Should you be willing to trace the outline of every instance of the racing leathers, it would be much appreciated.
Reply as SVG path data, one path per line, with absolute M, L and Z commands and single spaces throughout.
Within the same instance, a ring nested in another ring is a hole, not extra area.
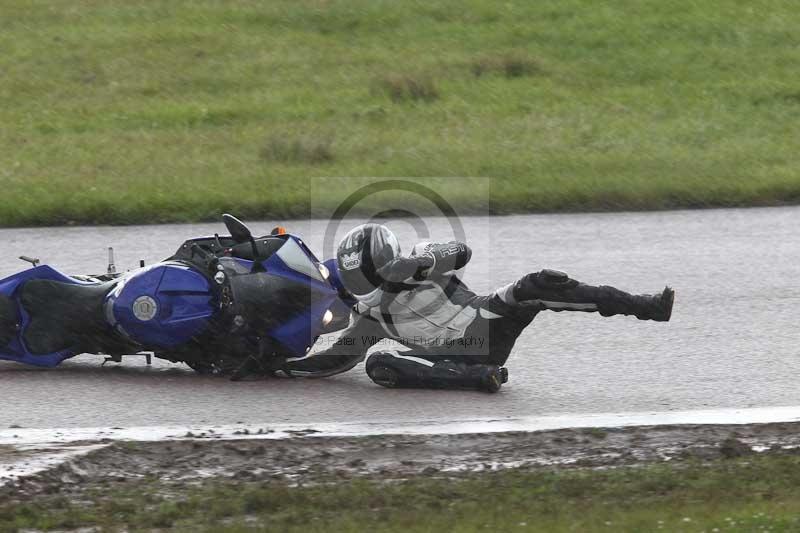
M 367 372 L 374 381 L 386 386 L 404 386 L 478 388 L 487 378 L 486 372 L 476 374 L 473 367 L 490 367 L 491 378 L 505 380 L 507 372 L 496 372 L 507 360 L 517 338 L 539 312 L 543 310 L 597 312 L 604 316 L 620 314 L 634 315 L 641 319 L 670 320 L 673 292 L 668 287 L 660 296 L 632 295 L 609 286 L 592 286 L 581 283 L 558 271 L 546 270 L 532 273 L 485 296 L 480 296 L 469 290 L 456 274 L 471 258 L 471 249 L 464 243 L 451 242 L 443 244 L 419 243 L 408 257 L 398 256 L 377 271 L 383 280 L 378 292 L 355 305 L 350 325 L 333 345 L 323 351 L 301 358 L 287 360 L 283 370 L 293 376 L 324 377 L 347 371 L 364 359 L 369 349 L 388 338 L 408 348 L 404 351 L 390 350 L 373 353 L 367 363 Z M 382 372 L 388 368 L 393 370 L 388 378 Z

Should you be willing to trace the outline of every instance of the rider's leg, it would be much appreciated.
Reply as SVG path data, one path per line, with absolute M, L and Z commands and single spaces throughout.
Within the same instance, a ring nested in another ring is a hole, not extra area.
M 427 347 L 415 347 L 404 352 L 386 351 L 373 353 L 366 361 L 366 371 L 374 382 L 387 387 L 457 389 L 474 389 L 495 392 L 508 380 L 508 371 L 503 367 L 517 338 L 539 311 L 535 306 L 508 306 L 495 295 L 478 298 L 474 303 L 478 313 L 462 337 Z
M 674 291 L 667 286 L 660 295 L 634 295 L 609 286 L 591 286 L 569 278 L 565 273 L 551 270 L 544 270 L 527 275 L 518 281 L 498 291 L 498 296 L 509 305 L 528 304 L 538 305 L 543 309 L 558 311 L 568 310 L 572 311 L 599 312 L 602 316 L 623 315 L 633 315 L 642 320 L 669 321 L 671 315 L 674 297 Z
M 366 362 L 366 373 L 376 383 L 387 388 L 418 388 L 480 390 L 488 392 L 497 392 L 503 383 L 507 381 L 507 371 L 499 366 L 486 364 L 468 364 L 455 358 L 445 359 L 440 356 L 422 357 L 414 352 L 380 351 L 370 355 Z

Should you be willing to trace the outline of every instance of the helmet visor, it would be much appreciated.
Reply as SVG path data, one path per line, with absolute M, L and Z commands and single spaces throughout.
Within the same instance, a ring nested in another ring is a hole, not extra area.
M 382 280 L 376 273 L 368 278 L 361 269 L 346 270 L 340 266 L 339 271 L 339 276 L 346 289 L 356 296 L 363 296 L 373 291 L 382 284 Z

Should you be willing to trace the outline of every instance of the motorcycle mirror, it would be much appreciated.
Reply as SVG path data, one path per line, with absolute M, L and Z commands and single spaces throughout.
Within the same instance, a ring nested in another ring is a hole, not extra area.
M 222 216 L 224 224 L 230 233 L 232 238 L 238 243 L 248 242 L 252 240 L 252 235 L 249 229 L 242 221 L 230 214 L 223 214 Z

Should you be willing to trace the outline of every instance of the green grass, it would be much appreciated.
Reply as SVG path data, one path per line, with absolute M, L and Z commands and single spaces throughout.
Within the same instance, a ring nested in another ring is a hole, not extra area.
M 560 1 L 556 2 L 504 1 L 289 0 L 264 2 L 249 0 L 74 0 L 0 0 L 0 225 L 66 223 L 120 223 L 208 219 L 227 209 L 249 217 L 284 217 L 316 214 L 329 200 L 310 197 L 309 179 L 324 176 L 486 176 L 494 178 L 490 205 L 494 212 L 602 209 L 636 209 L 789 203 L 800 201 L 800 45 L 800 10 L 789 0 L 697 2 L 693 0 Z M 466 211 L 486 203 L 465 191 L 456 200 Z
M 95 490 L 74 502 L 59 496 L 43 496 L 30 503 L 0 503 L 0 531 L 33 528 L 48 530 L 97 526 L 113 530 L 164 528 L 191 531 L 242 531 L 252 528 L 277 531 L 386 531 L 553 531 L 713 531 L 743 530 L 800 531 L 800 457 L 780 455 L 704 463 L 667 464 L 609 470 L 575 470 L 544 472 L 510 472 L 476 475 L 463 479 L 416 479 L 386 484 L 367 481 L 352 481 L 293 488 L 276 482 L 243 484 L 216 481 L 178 492 L 153 480 Z

